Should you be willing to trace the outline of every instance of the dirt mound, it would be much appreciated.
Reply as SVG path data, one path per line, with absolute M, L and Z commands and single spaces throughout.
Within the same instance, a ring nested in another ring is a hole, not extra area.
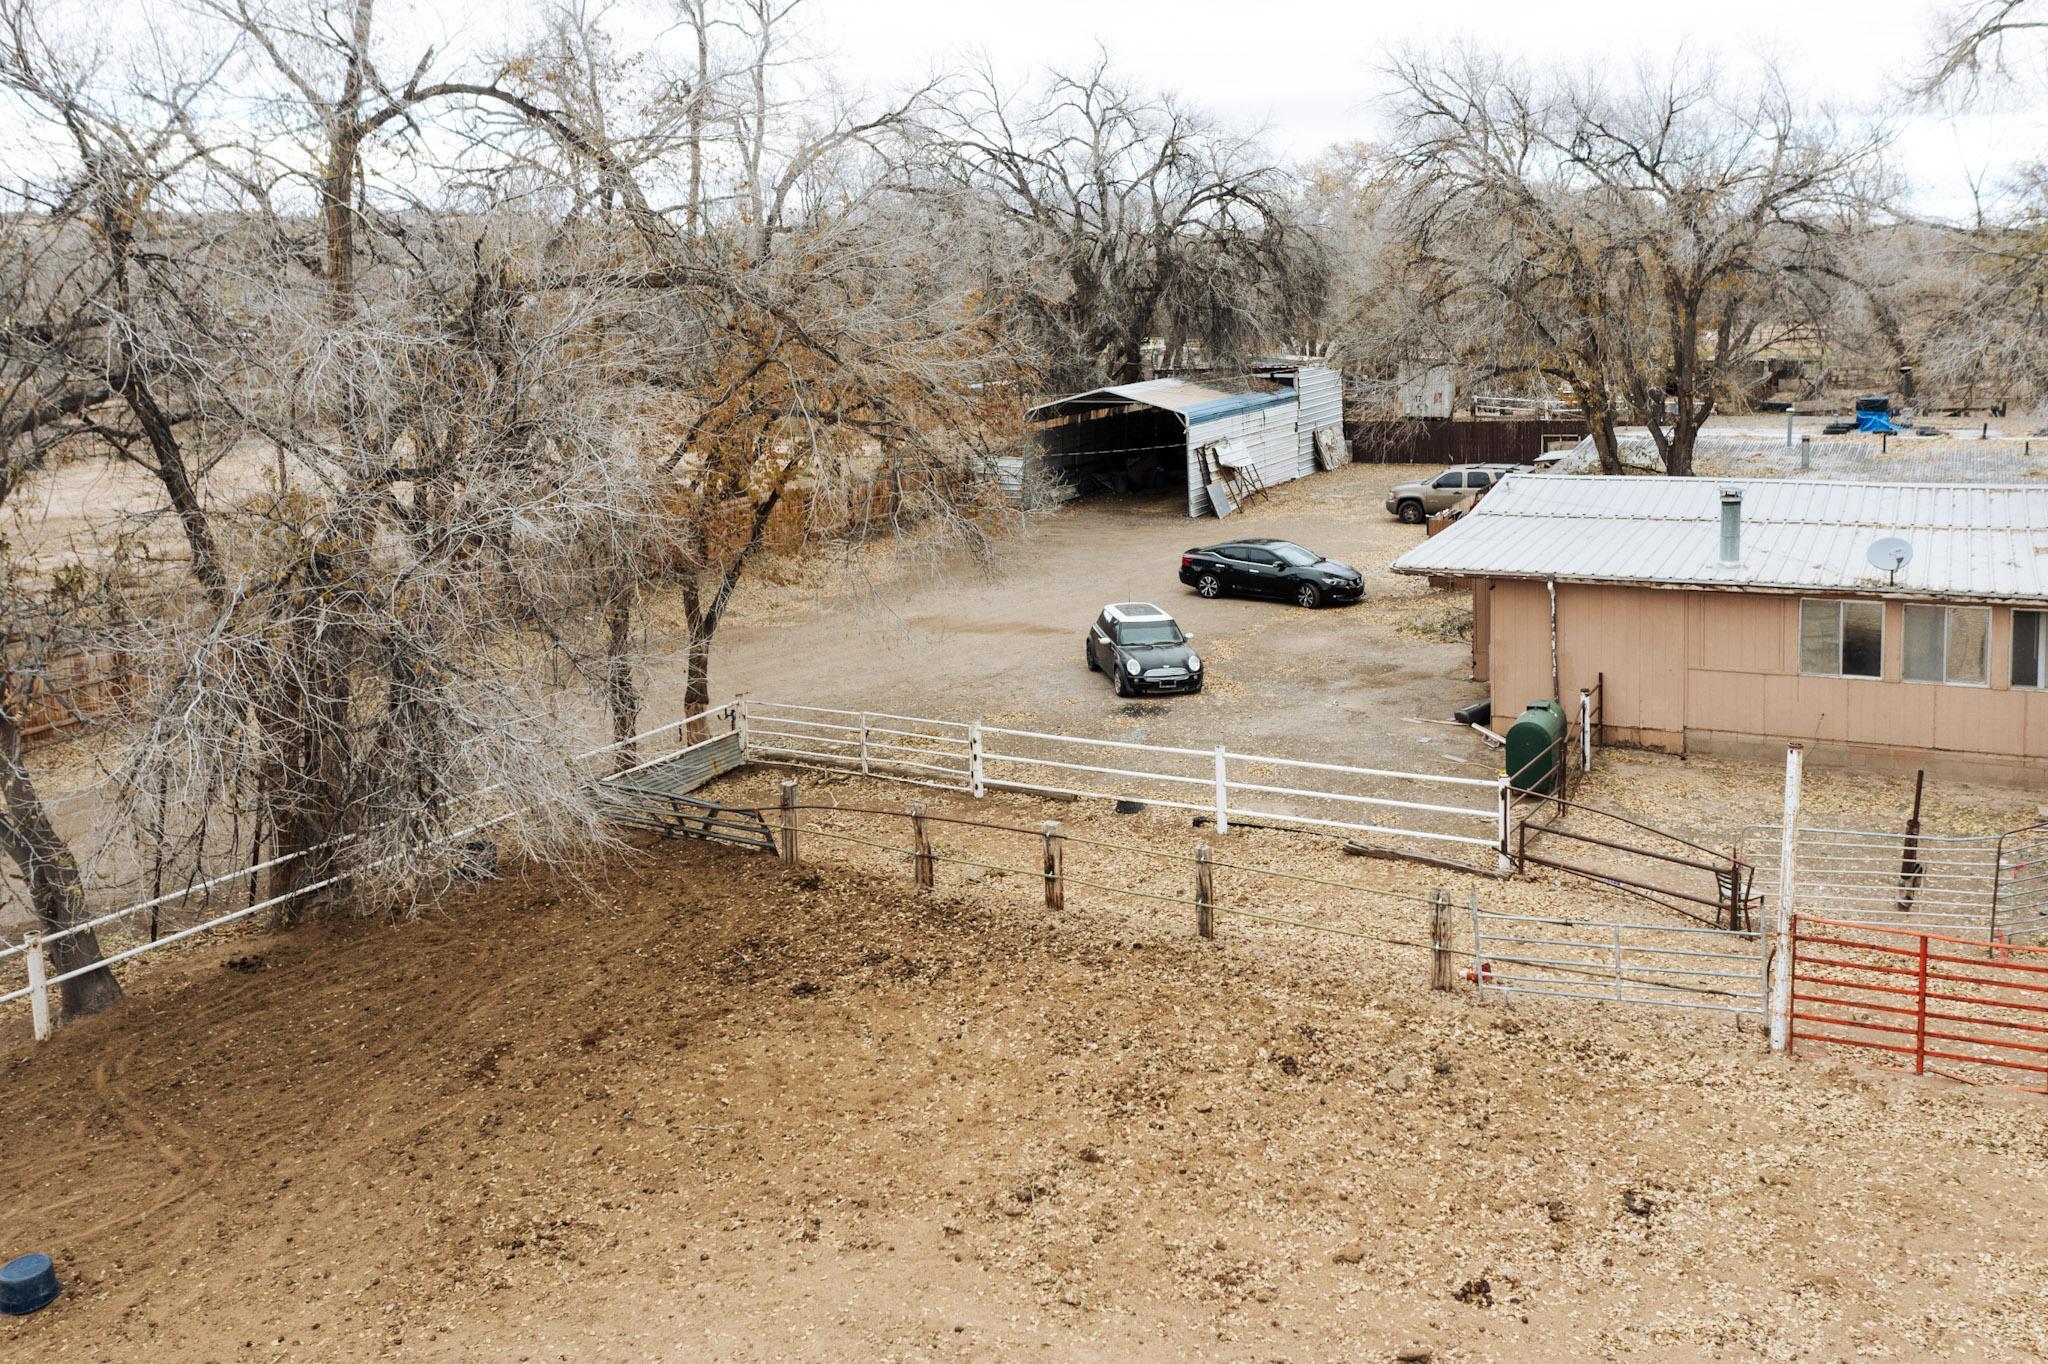
M 54 1309 L 0 1324 L 0 1352 L 12 1359 L 1364 1359 L 1427 1344 L 1437 1359 L 2017 1355 L 2048 1345 L 2038 1308 L 2048 1245 L 2032 1196 L 2048 1159 L 2039 1100 L 1762 1058 L 1752 1036 L 1685 1022 L 1488 1008 L 1407 987 L 1300 964 L 1255 932 L 1204 945 L 1138 908 L 1039 913 L 700 847 L 658 846 L 595 886 L 530 872 L 451 896 L 427 920 L 246 936 L 137 982 L 130 1003 L 39 1048 L 14 1044 L 0 1073 L 0 1251 L 51 1250 L 69 1287 Z

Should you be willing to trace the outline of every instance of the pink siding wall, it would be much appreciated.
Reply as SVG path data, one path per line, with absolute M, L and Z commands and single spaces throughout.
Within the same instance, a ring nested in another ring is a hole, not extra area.
M 1902 682 L 1903 606 L 1887 603 L 1884 680 L 1805 677 L 1798 673 L 1798 597 L 1562 584 L 1558 589 L 1559 685 L 1567 704 L 1599 674 L 1605 674 L 1605 719 L 1612 739 L 1663 748 L 1714 747 L 1721 740 L 1796 740 L 1876 755 L 1949 754 L 1999 765 L 2048 758 L 2048 693 L 2009 687 L 2011 611 L 1994 609 L 1988 687 Z M 1492 585 L 1488 651 L 1497 725 L 1509 723 L 1527 702 L 1551 694 L 1549 598 L 1541 582 L 1501 581 Z

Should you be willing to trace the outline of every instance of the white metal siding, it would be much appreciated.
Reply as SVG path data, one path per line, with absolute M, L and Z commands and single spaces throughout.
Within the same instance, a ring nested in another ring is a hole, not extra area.
M 1342 424 L 1342 378 L 1338 371 L 1325 368 L 1304 368 L 1296 372 L 1299 411 L 1296 417 L 1298 448 L 1298 476 L 1316 472 L 1314 434 L 1318 428 Z
M 1194 426 L 1189 432 L 1189 516 L 1200 516 L 1213 514 L 1196 453 L 1198 449 L 1233 437 L 1250 447 L 1260 477 L 1268 487 L 1290 481 L 1300 474 L 1297 466 L 1296 403 L 1279 403 L 1256 411 L 1236 413 Z

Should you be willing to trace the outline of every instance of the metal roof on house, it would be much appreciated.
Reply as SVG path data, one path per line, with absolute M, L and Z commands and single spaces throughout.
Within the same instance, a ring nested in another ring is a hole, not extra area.
M 1027 420 L 1040 420 L 1057 414 L 1061 409 L 1130 403 L 1175 412 L 1191 425 L 1244 411 L 1256 410 L 1295 400 L 1293 387 L 1266 379 L 1215 380 L 1200 382 L 1175 378 L 1162 378 L 1086 391 L 1039 404 L 1027 413 Z
M 1517 473 L 1502 481 L 1452 526 L 1399 557 L 1391 567 L 1400 573 L 1772 591 L 1850 591 L 1897 596 L 2030 603 L 2048 602 L 2048 487 L 1854 483 L 1776 479 L 1752 480 Z M 1720 505 L 1723 488 L 1741 491 L 1741 556 L 1734 565 L 1720 563 Z M 1909 541 L 1915 553 L 1894 581 L 1867 560 L 1871 543 L 1893 535 Z

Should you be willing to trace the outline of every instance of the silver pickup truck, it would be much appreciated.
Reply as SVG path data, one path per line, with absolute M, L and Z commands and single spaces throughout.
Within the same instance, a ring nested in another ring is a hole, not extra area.
M 1385 503 L 1387 511 L 1407 523 L 1415 524 L 1477 492 L 1484 491 L 1507 474 L 1523 467 L 1515 464 L 1469 464 L 1453 466 L 1432 479 L 1403 482 L 1390 489 Z

